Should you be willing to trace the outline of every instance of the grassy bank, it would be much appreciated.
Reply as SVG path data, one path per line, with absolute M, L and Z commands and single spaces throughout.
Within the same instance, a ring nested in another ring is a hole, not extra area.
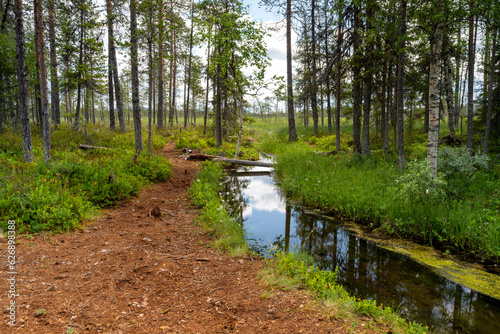
M 212 162 L 208 161 L 203 163 L 195 181 L 189 190 L 192 203 L 200 209 L 199 215 L 197 221 L 201 227 L 216 237 L 213 246 L 223 251 L 227 251 L 233 255 L 245 255 L 248 251 L 245 239 L 243 228 L 236 220 L 230 217 L 219 194 L 223 187 L 221 181 L 223 170 L 221 166 Z
M 426 333 L 429 329 L 419 324 L 408 322 L 399 316 L 394 310 L 387 306 L 379 305 L 373 300 L 363 300 L 352 296 L 340 285 L 336 284 L 336 272 L 318 270 L 312 264 L 314 260 L 302 253 L 278 253 L 276 257 L 270 260 L 267 267 L 261 274 L 262 279 L 269 284 L 284 289 L 295 289 L 306 288 L 319 302 L 317 307 L 329 317 L 346 320 L 347 324 L 354 330 L 371 329 L 377 331 L 381 328 L 387 327 L 391 332 L 404 334 L 411 333 Z
M 0 228 L 5 228 L 8 220 L 15 220 L 19 233 L 39 233 L 43 231 L 66 231 L 76 228 L 86 220 L 95 216 L 99 208 L 113 206 L 125 199 L 138 194 L 141 188 L 155 182 L 161 182 L 171 177 L 171 163 L 159 155 L 149 155 L 143 152 L 134 162 L 134 134 L 130 131 L 124 134 L 111 132 L 107 127 L 88 125 L 76 133 L 69 124 L 61 124 L 58 129 L 51 132 L 51 162 L 48 166 L 43 160 L 41 139 L 37 128 L 33 132 L 34 163 L 23 163 L 22 143 L 20 135 L 9 133 L 3 134 L 0 138 L 0 218 Z M 162 149 L 166 142 L 165 134 L 155 133 L 152 142 L 153 149 Z M 77 148 L 79 143 L 110 148 L 84 151 Z
M 445 252 L 461 252 L 481 260 L 500 262 L 500 173 L 498 168 L 487 174 L 485 170 L 489 162 L 480 155 L 470 158 L 464 148 L 441 148 L 439 154 L 439 176 L 433 179 L 429 173 L 424 159 L 425 149 L 422 135 L 414 135 L 407 151 L 415 159 L 409 159 L 404 175 L 399 173 L 394 160 L 384 161 L 380 152 L 375 151 L 368 157 L 353 154 L 348 150 L 332 156 L 313 154 L 314 150 L 332 150 L 332 137 L 324 133 L 316 138 L 308 129 L 299 129 L 299 142 L 287 143 L 287 128 L 259 125 L 262 132 L 260 149 L 277 154 L 276 172 L 281 187 L 290 198 L 309 206 L 368 225 L 385 233 L 424 242 L 442 247 Z

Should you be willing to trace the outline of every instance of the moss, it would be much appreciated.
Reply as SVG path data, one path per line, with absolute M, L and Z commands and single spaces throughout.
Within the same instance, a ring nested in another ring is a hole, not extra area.
M 347 223 L 345 228 L 374 243 L 385 249 L 404 255 L 413 260 L 429 268 L 440 275 L 455 283 L 496 299 L 500 299 L 500 280 L 497 275 L 486 272 L 482 266 L 478 264 L 473 264 L 460 261 L 449 254 L 445 257 L 442 254 L 432 247 L 420 245 L 404 240 L 391 239 L 387 240 L 379 239 L 375 234 L 363 231 L 358 225 L 351 223 Z

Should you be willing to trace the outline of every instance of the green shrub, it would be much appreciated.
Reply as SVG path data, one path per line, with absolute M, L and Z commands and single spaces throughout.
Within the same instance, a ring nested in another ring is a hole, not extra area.
M 172 177 L 172 164 L 166 159 L 160 155 L 153 155 L 141 154 L 136 161 L 131 163 L 129 169 L 134 175 L 139 175 L 151 182 L 163 182 Z
M 441 146 L 438 151 L 438 169 L 448 177 L 469 177 L 479 170 L 486 170 L 488 167 L 489 158 L 487 155 L 483 155 L 479 152 L 476 156 L 471 156 L 468 151 L 467 147 L 463 146 L 459 147 Z
M 53 147 L 51 164 L 47 166 L 42 160 L 41 142 L 38 133 L 34 130 L 33 143 L 35 162 L 23 163 L 22 150 L 19 136 L 4 134 L 0 136 L 0 216 L 8 219 L 0 221 L 0 228 L 10 219 L 16 220 L 21 232 L 32 232 L 70 230 L 95 214 L 98 207 L 112 206 L 129 197 L 137 195 L 142 187 L 152 182 L 162 182 L 172 176 L 171 163 L 160 155 L 141 154 L 134 163 L 132 159 L 134 146 L 133 133 L 117 134 L 102 126 L 85 125 L 86 129 L 76 132 L 69 124 L 61 124 L 58 129 L 51 133 Z M 108 147 L 113 149 L 97 149 L 86 151 L 78 150 L 78 144 L 85 144 Z M 156 139 L 156 145 L 160 145 L 165 139 Z

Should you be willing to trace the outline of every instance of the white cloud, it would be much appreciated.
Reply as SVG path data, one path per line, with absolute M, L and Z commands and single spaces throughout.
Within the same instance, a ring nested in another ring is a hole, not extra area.
M 244 191 L 244 195 L 249 198 L 249 206 L 247 206 L 243 214 L 245 218 L 251 215 L 254 209 L 256 210 L 270 212 L 276 211 L 282 213 L 286 213 L 286 208 L 285 204 L 282 200 L 277 193 L 273 184 L 257 178 L 254 178 L 247 189 Z

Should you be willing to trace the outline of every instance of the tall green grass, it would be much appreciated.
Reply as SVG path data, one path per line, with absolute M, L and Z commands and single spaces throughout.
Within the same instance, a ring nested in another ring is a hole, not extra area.
M 236 219 L 230 217 L 222 200 L 219 194 L 223 187 L 221 181 L 223 170 L 221 166 L 210 161 L 205 161 L 202 166 L 196 178 L 189 190 L 192 203 L 200 208 L 200 212 L 197 220 L 200 226 L 208 232 L 216 237 L 213 246 L 221 250 L 227 251 L 234 255 L 241 255 L 248 252 L 243 227 L 238 223 Z
M 463 253 L 484 260 L 500 262 L 500 182 L 498 174 L 488 174 L 483 171 L 466 174 L 442 175 L 443 181 L 441 185 L 426 181 L 429 177 L 425 162 L 410 162 L 404 175 L 400 175 L 395 164 L 384 160 L 375 154 L 368 157 L 342 152 L 334 156 L 328 156 L 311 153 L 315 149 L 303 140 L 290 144 L 273 136 L 265 136 L 261 143 L 260 149 L 276 154 L 276 172 L 279 183 L 284 192 L 296 201 L 315 208 L 368 225 L 383 232 L 432 244 L 445 246 L 450 250 Z M 440 189 L 439 195 L 433 195 L 436 188 Z M 458 165 L 464 159 L 457 157 Z

